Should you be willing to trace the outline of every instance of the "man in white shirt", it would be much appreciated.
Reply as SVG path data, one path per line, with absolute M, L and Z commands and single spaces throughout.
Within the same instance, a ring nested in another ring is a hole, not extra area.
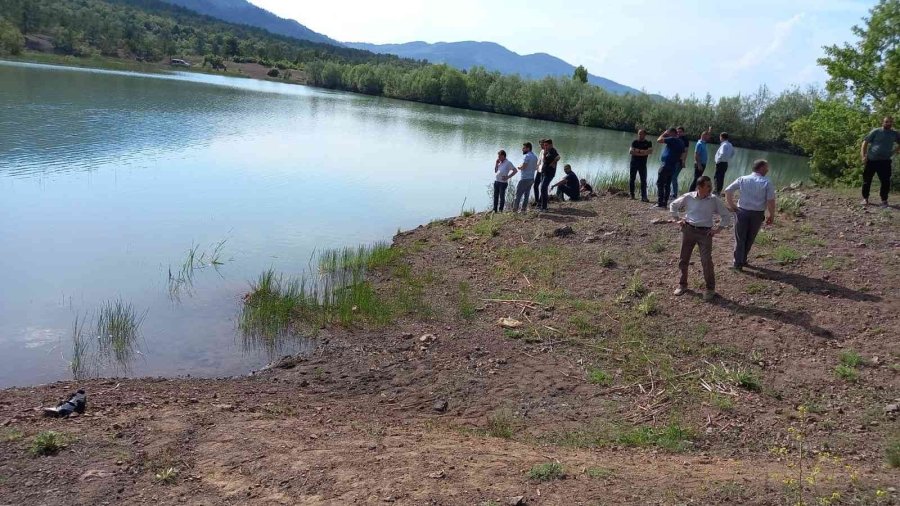
M 504 211 L 506 192 L 507 194 L 508 182 L 517 172 L 516 167 L 507 159 L 505 150 L 498 151 L 498 158 L 495 163 L 495 175 L 493 201 L 493 212 L 495 213 Z
M 752 174 L 740 177 L 730 184 L 725 190 L 726 201 L 729 209 L 736 212 L 734 263 L 734 268 L 739 271 L 748 265 L 747 260 L 749 252 L 764 221 L 768 225 L 773 224 L 776 207 L 776 192 L 773 184 L 766 176 L 769 170 L 769 163 L 763 159 L 754 161 Z M 734 201 L 734 191 L 740 191 L 740 197 L 736 207 Z M 764 216 L 767 209 L 768 217 Z
M 699 248 L 706 288 L 704 295 L 704 301 L 712 301 L 715 297 L 715 276 L 712 255 L 713 237 L 726 227 L 730 226 L 732 221 L 731 212 L 720 199 L 712 194 L 712 182 L 708 176 L 701 176 L 697 181 L 697 191 L 687 193 L 678 198 L 670 204 L 669 210 L 677 220 L 682 232 L 682 242 L 679 265 L 681 273 L 678 286 L 673 293 L 677 297 L 687 292 L 688 272 L 691 258 L 695 244 Z M 717 227 L 714 221 L 714 217 L 717 213 L 720 219 Z
M 724 185 L 725 174 L 728 168 L 728 164 L 734 156 L 735 152 L 734 148 L 730 142 L 728 133 L 722 132 L 720 135 L 720 146 L 715 155 L 715 171 L 714 175 L 715 183 L 715 194 L 720 196 Z
M 517 168 L 521 174 L 519 182 L 517 183 L 515 197 L 513 205 L 513 212 L 519 212 L 520 208 L 522 213 L 526 213 L 528 203 L 530 190 L 534 183 L 535 178 L 539 161 L 532 151 L 532 144 L 529 142 L 525 142 L 522 147 L 523 155 L 523 163 Z

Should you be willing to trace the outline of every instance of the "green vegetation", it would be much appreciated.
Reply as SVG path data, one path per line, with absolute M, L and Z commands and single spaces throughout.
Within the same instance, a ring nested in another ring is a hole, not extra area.
M 610 252 L 606 250 L 602 250 L 598 255 L 598 262 L 601 267 L 607 268 L 611 268 L 615 266 L 616 262 Z
M 609 478 L 615 474 L 613 470 L 608 468 L 600 467 L 590 467 L 585 470 L 585 472 L 589 477 L 597 479 L 600 478 Z
M 885 451 L 888 464 L 893 468 L 900 468 L 900 437 L 894 437 L 888 441 L 886 447 Z
M 178 474 L 178 469 L 174 467 L 166 467 L 155 473 L 155 479 L 163 483 L 168 484 L 174 483 L 177 478 Z
M 759 246 L 771 246 L 774 242 L 774 237 L 772 233 L 765 230 L 759 232 L 755 241 L 755 244 Z
M 7 427 L 0 429 L 0 442 L 9 442 L 18 441 L 24 438 L 24 433 L 20 430 L 16 428 L 12 427 Z
M 640 272 L 635 272 L 631 279 L 629 281 L 625 289 L 624 295 L 631 298 L 636 298 L 644 296 L 647 292 L 647 290 L 639 273 Z
M 783 265 L 790 264 L 796 262 L 802 258 L 802 255 L 796 250 L 787 246 L 779 246 L 774 250 L 773 255 L 774 260 Z
M 641 447 L 653 446 L 674 452 L 680 452 L 685 450 L 690 443 L 692 435 L 691 431 L 681 426 L 679 423 L 674 422 L 660 429 L 645 426 L 633 428 L 619 435 L 617 442 L 626 446 Z
M 839 356 L 840 362 L 843 365 L 854 368 L 858 367 L 864 363 L 864 359 L 856 351 L 852 350 L 846 350 L 848 351 L 841 352 Z
M 835 367 L 835 373 L 837 377 L 846 381 L 853 382 L 858 381 L 858 371 L 853 367 L 842 364 Z
M 550 462 L 533 466 L 529 471 L 528 476 L 531 480 L 540 481 L 551 481 L 565 478 L 565 472 L 563 466 L 557 462 Z
M 516 429 L 516 419 L 512 411 L 505 409 L 501 409 L 489 416 L 486 431 L 487 434 L 493 437 L 508 439 L 512 438 Z
M 792 195 L 785 195 L 779 197 L 777 200 L 777 210 L 781 213 L 797 216 L 802 216 L 802 207 L 806 204 L 802 198 Z
M 588 371 L 588 380 L 590 383 L 602 386 L 610 385 L 612 378 L 609 374 L 598 368 L 593 368 Z
M 130 303 L 125 303 L 120 299 L 113 301 L 108 301 L 100 307 L 97 315 L 96 326 L 96 334 L 98 342 L 98 352 L 100 356 L 125 368 L 133 360 L 140 334 L 140 328 L 147 313 L 138 314 Z M 78 331 L 77 327 L 75 331 L 77 337 Z
M 642 298 L 638 304 L 636 308 L 639 313 L 644 316 L 650 316 L 657 313 L 658 309 L 657 297 L 655 293 L 651 292 Z
M 709 366 L 708 374 L 713 383 L 721 383 L 733 385 L 750 391 L 761 392 L 762 388 L 761 380 L 757 374 L 745 368 L 735 367 L 729 367 L 723 363 L 722 364 Z
M 650 245 L 650 251 L 657 254 L 663 252 L 667 249 L 667 245 L 665 241 L 661 239 L 657 238 Z
M 224 264 L 223 251 L 227 238 L 202 251 L 200 244 L 192 245 L 182 263 L 180 268 L 174 271 L 170 265 L 168 271 L 168 289 L 170 298 L 177 301 L 184 292 L 190 293 L 193 283 L 195 272 L 210 267 L 217 269 Z
M 43 456 L 55 454 L 66 447 L 69 443 L 70 439 L 67 435 L 52 430 L 42 432 L 36 435 L 29 450 L 34 455 Z
M 13 55 L 19 55 L 25 47 L 25 38 L 16 25 L 0 17 L 0 56 Z
M 466 282 L 460 282 L 458 286 L 457 299 L 458 310 L 460 317 L 468 320 L 473 318 L 476 313 L 476 306 L 472 299 L 470 285 Z

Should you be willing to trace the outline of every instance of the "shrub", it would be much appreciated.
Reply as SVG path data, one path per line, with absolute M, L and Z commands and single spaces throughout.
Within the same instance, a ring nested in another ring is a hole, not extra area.
M 858 373 L 856 369 L 842 364 L 843 365 L 838 365 L 835 369 L 835 373 L 839 378 L 849 382 L 853 382 L 857 381 L 858 377 Z
M 774 259 L 779 263 L 783 265 L 794 263 L 802 258 L 801 254 L 797 251 L 789 247 L 784 246 L 780 246 L 776 248 L 773 254 Z
M 565 478 L 565 472 L 563 466 L 557 462 L 551 462 L 533 466 L 529 472 L 529 478 L 538 481 L 550 481 Z
M 278 68 L 271 68 L 267 73 L 268 76 L 277 78 L 280 74 L 280 72 Z
M 655 293 L 649 293 L 644 297 L 637 306 L 637 311 L 641 314 L 645 316 L 649 316 L 654 314 L 658 311 L 657 302 L 657 298 Z
M 515 416 L 509 409 L 501 409 L 488 417 L 487 433 L 491 436 L 506 439 L 510 439 L 514 435 L 515 429 Z
M 35 436 L 31 447 L 29 451 L 34 455 L 52 455 L 57 453 L 68 445 L 68 439 L 64 434 L 53 431 L 44 431 Z
M 589 382 L 598 385 L 604 386 L 609 384 L 612 379 L 609 374 L 598 368 L 594 368 L 588 371 L 588 378 Z
M 800 216 L 803 214 L 801 209 L 805 204 L 802 198 L 797 196 L 789 195 L 778 198 L 777 208 L 780 213 L 796 216 Z
M 851 368 L 855 368 L 863 364 L 864 362 L 863 358 L 859 354 L 853 350 L 848 350 L 841 353 L 839 357 L 841 364 Z

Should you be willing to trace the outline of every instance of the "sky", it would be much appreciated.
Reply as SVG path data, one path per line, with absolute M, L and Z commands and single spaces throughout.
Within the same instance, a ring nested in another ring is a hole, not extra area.
M 282 17 L 295 19 L 309 28 L 339 41 L 382 43 L 398 43 L 414 41 L 447 42 L 470 40 L 497 42 L 520 54 L 544 52 L 561 58 L 574 65 L 585 65 L 591 73 L 640 89 L 668 96 L 702 96 L 709 92 L 715 97 L 753 92 L 763 83 L 776 92 L 798 85 L 823 84 L 827 77 L 815 60 L 823 55 L 822 46 L 853 41 L 852 26 L 860 22 L 877 0 L 771 0 L 728 2 L 689 0 L 604 1 L 570 0 L 563 3 L 543 0 L 455 0 L 450 3 L 409 0 L 331 0 L 326 3 L 292 0 L 249 0 Z

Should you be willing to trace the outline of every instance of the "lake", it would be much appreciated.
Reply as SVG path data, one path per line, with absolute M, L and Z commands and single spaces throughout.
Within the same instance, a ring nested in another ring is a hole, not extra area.
M 110 376 L 227 376 L 245 374 L 282 355 L 310 347 L 309 341 L 284 342 L 275 350 L 244 339 L 236 324 L 242 297 L 259 274 L 269 267 L 289 275 L 305 271 L 315 250 L 388 240 L 397 232 L 474 207 L 481 210 L 490 205 L 488 193 L 496 150 L 504 148 L 518 165 L 521 142 L 550 136 L 577 174 L 627 170 L 631 134 L 440 107 L 271 82 L 193 73 L 151 75 L 0 62 L 0 387 L 32 384 L 71 378 L 75 321 L 91 321 L 106 301 L 123 301 L 143 320 L 137 344 L 124 362 L 97 363 L 95 373 Z M 779 185 L 808 177 L 805 158 L 740 149 L 728 177 L 736 177 L 754 158 L 768 157 Z M 202 260 L 184 284 L 178 274 L 191 250 Z

